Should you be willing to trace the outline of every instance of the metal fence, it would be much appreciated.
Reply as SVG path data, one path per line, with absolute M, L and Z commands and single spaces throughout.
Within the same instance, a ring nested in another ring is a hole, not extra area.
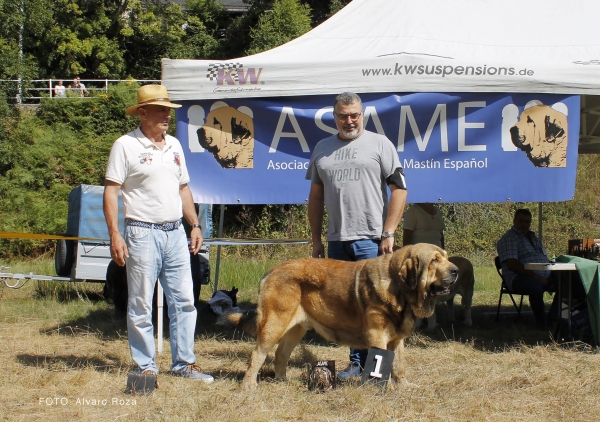
M 69 79 L 40 79 L 24 81 L 18 79 L 16 80 L 0 80 L 2 83 L 14 84 L 15 99 L 18 104 L 29 103 L 37 103 L 43 98 L 69 99 L 89 97 L 93 91 L 99 91 L 108 92 L 109 85 L 124 82 L 136 82 L 142 84 L 155 83 L 160 84 L 162 80 L 142 80 L 128 79 L 124 80 L 112 79 L 79 79 L 84 85 L 86 89 L 74 88 L 74 81 Z M 57 95 L 55 89 L 59 81 L 63 81 L 64 91 L 64 95 Z

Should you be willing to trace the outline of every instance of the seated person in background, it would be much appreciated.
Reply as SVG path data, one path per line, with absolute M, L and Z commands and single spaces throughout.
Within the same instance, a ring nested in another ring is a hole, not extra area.
M 429 243 L 444 248 L 444 237 L 443 233 L 445 226 L 443 218 L 437 206 L 431 203 L 415 203 L 408 209 L 404 215 L 403 226 L 403 246 L 419 243 Z
M 513 227 L 503 235 L 497 243 L 497 251 L 502 266 L 503 276 L 509 290 L 516 294 L 528 295 L 531 308 L 534 314 L 537 326 L 541 328 L 547 328 L 547 321 L 543 296 L 544 291 L 554 291 L 554 283 L 551 279 L 551 272 L 526 270 L 523 264 L 530 263 L 545 263 L 550 262 L 539 238 L 530 229 L 533 214 L 527 209 L 517 209 L 514 215 Z M 556 315 L 555 306 L 554 302 L 550 314 Z

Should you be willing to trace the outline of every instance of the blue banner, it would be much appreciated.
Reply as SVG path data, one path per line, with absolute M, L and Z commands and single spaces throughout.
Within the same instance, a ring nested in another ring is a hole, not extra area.
M 396 147 L 406 175 L 409 202 L 541 202 L 570 200 L 574 196 L 577 163 L 580 116 L 580 97 L 575 95 L 470 93 L 460 94 L 423 93 L 405 94 L 362 94 L 365 129 L 387 136 Z M 333 96 L 320 96 L 237 99 L 222 101 L 186 101 L 176 113 L 177 135 L 185 152 L 195 202 L 218 204 L 295 204 L 307 202 L 310 184 L 304 177 L 311 154 L 318 141 L 337 132 L 333 118 Z

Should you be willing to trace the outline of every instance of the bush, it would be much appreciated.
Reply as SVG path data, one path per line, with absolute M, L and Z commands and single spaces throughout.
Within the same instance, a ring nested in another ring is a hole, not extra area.
M 137 121 L 124 113 L 126 107 L 135 102 L 137 84 L 121 83 L 106 93 L 102 93 L 91 98 L 62 100 L 45 99 L 36 113 L 22 111 L 14 116 L 5 118 L 0 141 L 0 196 L 4 199 L 0 204 L 0 230 L 35 233 L 60 234 L 65 232 L 68 208 L 68 196 L 71 189 L 80 184 L 102 185 L 109 152 L 115 139 L 136 127 Z M 21 240 L 2 240 L 2 256 L 7 257 L 25 255 L 34 256 L 54 248 L 53 242 Z

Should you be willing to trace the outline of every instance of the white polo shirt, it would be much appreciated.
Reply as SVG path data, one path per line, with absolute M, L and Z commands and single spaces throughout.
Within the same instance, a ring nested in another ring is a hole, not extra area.
M 169 135 L 165 135 L 165 147 L 161 150 L 144 135 L 139 127 L 116 140 L 112 147 L 107 166 L 106 179 L 121 185 L 124 203 L 124 217 L 130 219 L 158 224 L 175 221 L 181 218 L 183 214 L 180 193 L 180 185 L 188 183 L 190 179 L 186 166 L 182 147 L 177 139 Z

